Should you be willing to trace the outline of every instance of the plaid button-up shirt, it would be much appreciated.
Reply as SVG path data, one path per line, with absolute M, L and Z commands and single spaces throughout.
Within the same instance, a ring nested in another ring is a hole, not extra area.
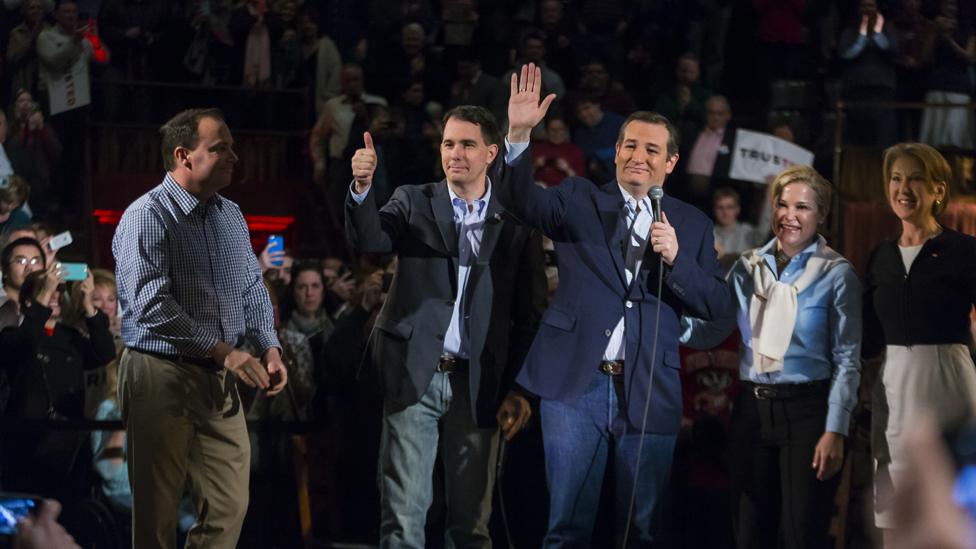
M 162 183 L 132 203 L 124 213 L 114 236 L 112 247 L 115 259 L 119 301 L 122 309 L 121 326 L 125 346 L 152 352 L 204 358 L 220 340 L 235 348 L 248 336 L 262 353 L 270 347 L 280 347 L 274 328 L 272 304 L 262 280 L 261 271 L 249 240 L 249 233 L 241 211 L 235 203 L 216 194 L 205 202 L 200 202 L 167 174 Z

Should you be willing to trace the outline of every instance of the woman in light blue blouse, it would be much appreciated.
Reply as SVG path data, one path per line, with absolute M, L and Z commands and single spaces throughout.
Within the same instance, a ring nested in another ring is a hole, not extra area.
M 773 240 L 760 248 L 743 253 L 730 272 L 728 282 L 736 304 L 736 317 L 706 322 L 696 319 L 684 319 L 683 343 L 702 350 L 715 346 L 738 327 L 740 334 L 740 388 L 730 424 L 730 467 L 733 516 L 737 545 L 744 548 L 825 546 L 832 500 L 843 461 L 844 442 L 857 396 L 861 331 L 861 287 L 851 264 L 828 246 L 816 230 L 826 218 L 831 200 L 831 185 L 811 167 L 793 166 L 781 173 L 772 184 L 771 195 Z

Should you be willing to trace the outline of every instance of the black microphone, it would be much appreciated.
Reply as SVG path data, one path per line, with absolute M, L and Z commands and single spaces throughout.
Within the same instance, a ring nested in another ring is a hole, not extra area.
M 652 203 L 652 216 L 654 222 L 663 222 L 661 203 L 662 198 L 664 194 L 662 186 L 656 185 L 650 188 L 649 196 Z

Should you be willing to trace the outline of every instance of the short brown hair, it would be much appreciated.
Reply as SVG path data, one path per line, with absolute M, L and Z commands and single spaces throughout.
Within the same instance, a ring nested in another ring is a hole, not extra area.
M 500 131 L 494 115 L 489 111 L 483 107 L 471 105 L 461 105 L 451 109 L 444 114 L 442 120 L 444 127 L 451 118 L 453 118 L 476 125 L 480 130 L 486 145 L 497 145 L 501 143 Z
M 637 121 L 665 126 L 669 134 L 667 146 L 667 154 L 669 158 L 672 157 L 678 153 L 678 142 L 679 136 L 676 128 L 667 117 L 656 112 L 648 111 L 635 111 L 626 118 L 619 130 L 616 145 L 622 144 L 627 126 L 632 122 Z
M 730 198 L 735 202 L 737 206 L 741 206 L 741 201 L 740 194 L 735 190 L 729 187 L 718 187 L 713 194 L 713 204 L 717 204 L 721 199 Z
M 0 202 L 10 203 L 18 206 L 25 202 L 29 196 L 30 192 L 30 185 L 21 177 L 14 174 L 6 176 L 6 185 L 0 183 Z
M 952 171 L 948 162 L 935 148 L 923 143 L 909 143 L 894 144 L 884 152 L 883 169 L 885 196 L 887 196 L 887 185 L 891 178 L 892 166 L 897 159 L 907 157 L 914 158 L 922 165 L 929 191 L 934 191 L 936 185 L 941 183 L 944 187 L 945 194 L 942 200 L 933 203 L 931 215 L 936 216 L 940 214 L 946 209 L 950 193 L 950 183 L 952 179 Z
M 159 130 L 161 141 L 161 150 L 164 169 L 171 172 L 176 166 L 173 156 L 173 152 L 176 147 L 182 147 L 194 150 L 198 144 L 198 129 L 200 120 L 204 118 L 211 118 L 223 122 L 224 118 L 222 111 L 216 108 L 199 108 L 185 110 L 177 114 L 165 123 Z
M 803 165 L 792 165 L 779 174 L 772 183 L 772 187 L 770 195 L 771 206 L 775 209 L 775 205 L 787 185 L 794 183 L 803 183 L 807 185 L 814 191 L 815 199 L 820 214 L 826 217 L 830 210 L 833 190 L 831 184 L 812 167 Z

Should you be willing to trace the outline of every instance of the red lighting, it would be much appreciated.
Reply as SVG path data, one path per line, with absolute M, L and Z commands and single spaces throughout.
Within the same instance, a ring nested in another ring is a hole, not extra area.
M 284 232 L 294 223 L 295 219 L 293 216 L 244 215 L 244 217 L 250 231 L 255 232 L 264 232 L 279 233 Z M 92 213 L 100 225 L 117 225 L 123 213 L 121 210 L 114 210 L 96 209 Z

